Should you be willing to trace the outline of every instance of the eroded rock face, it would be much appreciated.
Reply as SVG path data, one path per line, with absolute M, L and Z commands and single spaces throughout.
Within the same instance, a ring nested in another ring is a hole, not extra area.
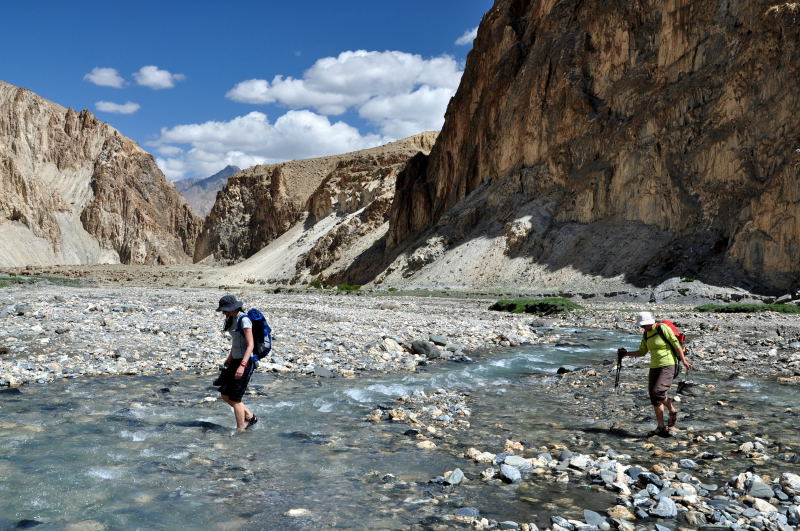
M 152 157 L 108 125 L 99 121 L 88 111 L 75 112 L 48 101 L 23 88 L 0 82 L 0 239 L 3 251 L 0 255 L 0 264 L 6 266 L 107 263 L 152 264 L 168 264 L 189 262 L 200 226 L 198 219 L 157 167 Z
M 275 252 L 281 256 L 271 261 L 287 260 L 293 262 L 281 270 L 281 278 L 261 272 L 253 272 L 254 277 L 271 281 L 300 282 L 319 275 L 345 256 L 356 242 L 382 227 L 381 237 L 385 232 L 397 174 L 411 157 L 420 152 L 428 153 L 435 140 L 437 132 L 427 132 L 384 146 L 341 155 L 251 167 L 230 178 L 227 186 L 218 194 L 216 203 L 206 220 L 195 250 L 195 260 L 199 261 L 213 255 L 216 260 L 236 262 L 251 256 L 283 236 L 286 251 Z
M 657 275 L 670 271 L 700 275 L 711 267 L 733 273 L 742 271 L 766 286 L 783 288 L 800 283 L 800 94 L 800 4 L 771 1 L 721 2 L 682 0 L 631 2 L 528 0 L 497 0 L 482 22 L 457 93 L 448 107 L 444 127 L 429 157 L 414 162 L 398 179 L 387 242 L 389 249 L 423 245 L 433 232 L 445 238 L 450 249 L 481 234 L 498 241 L 497 249 L 509 258 L 545 264 L 550 270 L 570 266 L 591 274 Z

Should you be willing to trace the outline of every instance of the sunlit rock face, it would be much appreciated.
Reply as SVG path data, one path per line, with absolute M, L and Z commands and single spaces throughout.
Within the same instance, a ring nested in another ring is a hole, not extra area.
M 761 0 L 720 2 L 680 0 L 630 2 L 533 0 L 498 0 L 482 21 L 459 88 L 449 105 L 443 129 L 429 156 L 408 167 L 398 178 L 386 247 L 390 249 L 431 249 L 429 263 L 439 261 L 453 249 L 480 237 L 496 240 L 495 249 L 511 260 L 545 265 L 550 272 L 570 267 L 583 273 L 649 279 L 676 273 L 723 278 L 745 277 L 765 287 L 786 288 L 800 283 L 800 4 Z M 391 267 L 408 275 L 423 271 L 409 267 L 407 261 Z M 517 275 L 526 268 L 514 267 L 507 269 Z
M 320 275 L 337 261 L 348 262 L 352 247 L 385 234 L 388 226 L 388 214 L 394 192 L 396 176 L 410 158 L 421 152 L 427 154 L 435 141 L 437 132 L 426 132 L 382 146 L 340 155 L 254 166 L 230 177 L 225 188 L 218 193 L 214 206 L 206 219 L 195 249 L 195 260 L 237 262 L 250 257 L 285 235 L 286 243 L 275 243 L 296 249 L 301 242 L 306 245 L 301 252 L 280 252 L 280 260 L 293 262 L 281 268 L 283 278 L 278 279 L 268 274 L 266 280 L 296 282 Z M 285 233 L 295 227 L 291 235 Z
M 129 139 L 85 110 L 77 112 L 44 99 L 23 88 L 0 82 L 0 248 L 0 266 L 110 263 L 145 264 L 169 264 L 190 262 L 200 223 L 171 183 L 164 177 L 151 156 Z

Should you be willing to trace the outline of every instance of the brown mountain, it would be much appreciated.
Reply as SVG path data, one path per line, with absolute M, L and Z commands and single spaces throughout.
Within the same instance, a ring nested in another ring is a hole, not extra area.
M 255 166 L 232 176 L 223 190 L 218 193 L 216 203 L 206 219 L 195 249 L 195 259 L 228 262 L 246 261 L 222 274 L 268 282 L 306 282 L 315 278 L 328 278 L 348 267 L 354 258 L 385 235 L 397 174 L 416 153 L 428 153 L 438 133 L 428 132 L 382 146 L 341 155 Z
M 351 281 L 373 280 L 396 283 L 482 285 L 519 285 L 621 276 L 634 283 L 648 284 L 672 275 L 693 276 L 714 282 L 748 282 L 766 288 L 800 287 L 800 89 L 800 10 L 796 4 L 761 0 L 745 2 L 707 2 L 684 0 L 634 2 L 527 0 L 498 0 L 482 21 L 459 88 L 449 105 L 443 129 L 429 156 L 421 156 L 398 177 L 384 259 L 380 265 L 359 262 L 348 272 Z
M 0 265 L 7 266 L 104 263 L 167 264 L 189 262 L 201 222 L 157 167 L 152 157 L 133 142 L 85 110 L 77 112 L 44 99 L 23 88 L 0 82 L 0 254 Z
M 210 211 L 215 201 L 217 192 L 225 186 L 229 177 L 242 170 L 236 166 L 229 165 L 224 168 L 210 177 L 182 179 L 173 183 L 178 190 L 184 197 L 192 209 L 201 216 L 206 216 Z

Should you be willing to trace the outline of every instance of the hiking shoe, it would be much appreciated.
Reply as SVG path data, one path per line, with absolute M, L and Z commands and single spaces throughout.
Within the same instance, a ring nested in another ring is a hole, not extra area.
M 246 429 L 247 429 L 258 422 L 258 418 L 254 415 L 248 420 L 246 420 L 247 424 L 245 428 Z
M 669 430 L 665 427 L 660 427 L 653 430 L 647 434 L 648 437 L 657 436 L 664 438 L 667 438 L 671 436 Z

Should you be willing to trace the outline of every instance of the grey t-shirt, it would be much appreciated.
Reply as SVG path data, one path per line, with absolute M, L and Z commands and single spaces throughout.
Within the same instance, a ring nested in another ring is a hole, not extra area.
M 248 328 L 252 328 L 252 321 L 248 318 L 244 312 L 239 312 L 229 328 L 227 330 L 231 336 L 232 346 L 232 359 L 243 359 L 247 347 L 247 343 L 242 329 Z M 237 331 L 237 324 L 241 318 L 242 333 Z

